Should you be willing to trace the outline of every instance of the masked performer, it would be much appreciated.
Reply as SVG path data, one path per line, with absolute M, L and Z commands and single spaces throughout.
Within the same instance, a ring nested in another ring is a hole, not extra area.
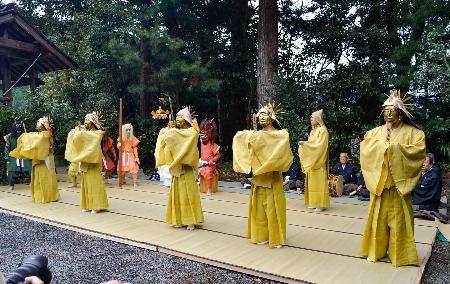
M 258 244 L 265 244 L 269 243 L 269 246 L 278 248 L 285 244 L 286 236 L 286 200 L 283 188 L 283 181 L 282 172 L 286 172 L 292 163 L 293 157 L 290 147 L 289 138 L 289 134 L 286 129 L 278 130 L 274 127 L 280 127 L 276 115 L 279 111 L 275 109 L 271 103 L 270 103 L 260 109 L 256 115 L 258 122 L 262 129 L 258 131 L 240 131 L 233 137 L 233 169 L 237 172 L 248 174 L 252 171 L 253 175 L 251 183 L 247 238 L 252 242 Z
M 140 162 L 138 154 L 138 150 L 137 146 L 140 141 L 134 136 L 133 131 L 133 126 L 130 124 L 126 124 L 122 126 L 122 141 L 123 145 L 122 154 L 122 164 L 121 175 L 123 175 L 123 179 L 125 182 L 125 174 L 129 172 L 132 176 L 135 188 L 137 185 L 138 175 Z M 120 148 L 122 144 L 118 143 L 118 147 Z
M 368 219 L 364 233 L 361 249 L 361 255 L 366 256 L 369 261 L 376 261 L 388 254 L 393 266 L 411 265 L 419 263 L 415 244 L 411 193 L 420 177 L 422 163 L 425 158 L 425 137 L 423 132 L 412 125 L 411 116 L 401 98 L 394 91 L 383 104 L 383 113 L 385 124 L 367 132 L 360 146 L 360 155 L 361 167 L 367 188 L 370 192 L 370 199 Z
M 304 200 L 309 209 L 315 209 L 314 212 L 320 212 L 330 206 L 330 200 L 328 186 L 327 160 L 328 158 L 328 147 L 329 135 L 323 119 L 323 110 L 318 110 L 320 111 L 313 112 L 310 118 L 312 129 L 308 138 L 308 141 L 300 141 L 298 150 L 303 173 L 306 173 Z
M 14 185 L 18 177 L 21 176 L 21 177 L 29 180 L 31 172 L 32 165 L 31 160 L 27 159 L 17 159 L 13 157 L 9 156 L 9 153 L 17 147 L 17 140 L 20 135 L 25 132 L 25 126 L 23 122 L 14 122 L 11 128 L 11 132 L 4 137 L 5 145 L 4 153 L 4 157 L 7 162 L 7 169 L 8 183 L 11 190 L 14 189 Z
M 200 125 L 201 154 L 201 157 L 199 165 L 200 187 L 200 191 L 203 193 L 207 193 L 207 195 L 218 191 L 218 172 L 216 167 L 216 163 L 220 156 L 220 146 L 214 143 L 214 139 L 216 128 L 216 124 L 213 119 L 204 119 Z
M 36 127 L 38 132 L 23 133 L 19 138 L 17 148 L 10 153 L 10 156 L 20 159 L 27 158 L 32 160 L 32 170 L 30 187 L 33 202 L 38 203 L 46 203 L 56 201 L 60 198 L 57 186 L 57 180 L 53 153 L 53 149 L 52 121 L 47 117 L 38 119 Z
M 159 132 L 155 151 L 156 167 L 160 167 L 163 165 L 168 165 L 172 178 L 166 215 L 166 223 L 179 227 L 186 225 L 188 230 L 195 230 L 195 225 L 203 223 L 204 218 L 203 216 L 199 191 L 194 173 L 197 166 L 199 157 L 197 145 L 198 139 L 198 127 L 195 120 L 192 117 L 191 111 L 186 107 L 178 112 L 176 118 L 176 124 L 177 128 L 164 128 Z
M 109 178 L 115 168 L 115 164 L 114 161 L 116 161 L 116 151 L 113 144 L 113 140 L 109 135 L 109 129 L 105 127 L 104 134 L 102 140 L 102 148 L 103 156 L 102 171 L 106 173 L 105 174 L 104 178 L 106 183 L 109 183 Z M 113 160 L 111 158 L 108 153 L 111 153 Z
M 67 138 L 65 158 L 72 163 L 80 163 L 81 185 L 81 207 L 83 212 L 87 212 L 96 213 L 101 210 L 106 210 L 108 207 L 108 201 L 105 189 L 104 182 L 102 175 L 102 148 L 101 143 L 103 136 L 102 126 L 98 115 L 95 111 L 85 116 L 84 127 L 78 127 L 70 131 Z

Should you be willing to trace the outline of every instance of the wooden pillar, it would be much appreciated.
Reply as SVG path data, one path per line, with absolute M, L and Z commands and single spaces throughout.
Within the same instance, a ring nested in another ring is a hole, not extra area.
M 12 85 L 11 78 L 11 68 L 9 59 L 7 57 L 3 57 L 1 60 L 2 62 L 1 66 L 2 70 L 2 84 L 3 88 L 2 92 L 5 99 L 6 105 L 11 106 L 12 104 L 12 90 L 8 90 L 10 89 Z
M 2 64 L 0 65 L 1 67 L 3 92 L 3 96 L 5 100 L 5 104 L 8 106 L 12 106 L 12 90 L 8 90 L 10 89 L 12 85 L 11 78 L 11 67 L 9 59 L 7 56 L 0 58 Z M 8 30 L 8 25 L 6 25 L 3 31 L 3 35 L 1 36 L 6 39 L 10 38 L 9 37 Z
M 122 186 L 124 183 L 125 182 L 123 173 L 122 172 L 122 155 L 123 151 L 122 142 L 122 122 L 123 124 L 122 117 L 122 111 L 123 107 L 122 98 L 120 98 L 119 111 L 119 144 L 121 145 L 119 148 L 119 153 L 118 166 L 117 170 L 119 177 L 119 188 L 122 188 Z

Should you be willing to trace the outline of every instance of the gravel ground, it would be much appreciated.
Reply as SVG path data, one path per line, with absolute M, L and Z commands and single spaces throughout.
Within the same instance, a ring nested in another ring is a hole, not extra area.
M 0 213 L 0 272 L 5 274 L 15 269 L 23 257 L 35 254 L 46 255 L 49 259 L 49 267 L 53 274 L 53 283 L 71 283 L 96 284 L 113 279 L 117 279 L 135 284 L 148 283 L 276 283 L 267 280 L 203 264 L 158 252 L 151 251 L 98 238 L 55 227 L 7 214 Z M 450 283 L 450 244 L 436 240 L 433 251 L 421 283 L 445 284 Z
M 0 213 L 0 272 L 6 273 L 14 270 L 23 257 L 35 254 L 46 255 L 49 259 L 49 267 L 53 274 L 52 283 L 69 283 L 96 284 L 113 279 L 117 279 L 135 284 L 148 283 L 275 283 L 267 280 L 187 260 L 162 253 L 134 247 L 98 238 L 55 227 L 7 214 Z
M 431 257 L 428 263 L 422 280 L 422 284 L 446 284 L 450 283 L 450 243 L 440 241 L 436 239 L 433 249 Z

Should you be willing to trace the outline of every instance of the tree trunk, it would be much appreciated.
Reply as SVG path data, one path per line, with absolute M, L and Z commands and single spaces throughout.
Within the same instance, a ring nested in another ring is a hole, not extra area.
M 248 8 L 248 0 L 231 0 L 231 4 L 232 8 L 231 12 L 231 23 L 230 27 L 231 33 L 231 55 L 234 63 L 232 67 L 234 72 L 244 73 L 248 65 L 249 56 L 248 47 L 248 32 L 247 32 L 249 23 Z
M 265 104 L 275 93 L 275 85 L 277 61 L 277 38 L 278 30 L 277 13 L 278 13 L 276 0 L 259 0 L 259 15 L 258 38 L 257 76 L 257 98 L 259 104 Z
M 1 57 L 0 60 L 1 65 L 0 65 L 2 77 L 3 95 L 2 101 L 8 106 L 12 106 L 12 90 L 8 90 L 10 89 L 12 85 L 11 76 L 11 68 L 9 58 L 5 57 Z
M 218 92 L 216 96 L 217 102 L 217 126 L 218 126 L 217 130 L 219 145 L 223 145 L 223 140 L 222 123 L 223 123 L 222 118 L 221 98 L 221 92 Z

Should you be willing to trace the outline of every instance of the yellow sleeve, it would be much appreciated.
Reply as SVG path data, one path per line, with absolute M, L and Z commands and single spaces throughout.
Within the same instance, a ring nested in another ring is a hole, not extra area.
M 401 134 L 405 137 L 399 140 L 403 141 L 397 144 L 396 139 L 389 144 L 388 153 L 391 173 L 398 191 L 403 195 L 411 193 L 420 178 L 421 171 L 421 167 L 426 156 L 425 136 L 423 132 L 411 126 L 403 126 L 404 130 Z
M 364 139 L 360 145 L 360 156 L 361 170 L 363 174 L 365 183 L 368 190 L 372 193 L 376 195 L 380 196 L 382 192 L 384 184 L 385 174 L 383 174 L 383 168 L 384 156 L 387 149 L 388 145 L 384 139 L 380 139 L 379 137 L 386 137 L 382 128 L 383 127 L 379 127 L 369 131 L 365 135 Z
M 68 134 L 66 142 L 65 157 L 66 160 L 72 162 L 74 156 L 73 151 L 73 138 L 75 131 L 75 129 L 72 129 Z
M 325 166 L 328 156 L 328 149 L 329 135 L 327 129 L 324 127 L 319 127 L 312 131 L 308 138 L 308 141 L 303 144 L 299 146 L 298 150 L 303 173 L 306 173 L 314 169 L 317 169 Z
M 49 156 L 50 140 L 50 133 L 47 131 L 40 132 L 34 132 L 24 133 L 18 138 L 17 143 L 17 148 L 10 152 L 10 156 L 20 159 L 24 159 L 45 160 Z
M 182 166 L 185 165 L 193 167 L 196 167 L 198 164 L 199 155 L 197 146 L 198 140 L 198 133 L 191 127 L 187 129 L 176 129 L 172 128 L 167 130 L 163 136 L 163 140 L 162 144 L 164 153 L 164 159 L 167 164 L 169 164 L 169 169 L 170 173 L 174 176 L 179 177 L 182 171 Z
M 103 155 L 101 147 L 101 142 L 103 135 L 103 131 L 99 130 L 91 131 L 83 129 L 74 129 L 69 132 L 68 138 L 66 146 L 66 152 L 65 157 L 68 161 L 72 162 L 95 163 L 101 163 L 102 161 Z
M 168 128 L 162 128 L 159 133 L 157 139 L 157 140 L 155 148 L 155 154 L 154 152 L 155 158 L 156 169 L 164 165 L 168 164 L 168 163 L 165 158 L 164 150 L 166 145 L 164 141 L 164 135 L 166 132 Z
M 388 170 L 391 174 L 397 189 L 401 195 L 411 193 L 420 178 L 421 166 L 425 158 L 426 151 L 425 144 L 425 135 L 422 131 L 408 125 L 403 125 L 398 134 L 390 142 L 386 142 L 387 131 L 385 126 L 381 126 L 367 132 L 360 146 L 360 155 L 361 169 L 365 180 L 366 186 L 370 192 L 378 196 L 382 193 Z M 382 166 L 386 159 L 388 164 Z
M 246 174 L 250 173 L 251 169 L 251 158 L 249 146 L 249 142 L 250 138 L 254 132 L 254 131 L 245 130 L 237 132 L 233 139 L 232 145 L 233 157 L 233 170 L 237 172 Z
M 283 172 L 288 171 L 293 159 L 293 155 L 290 147 L 289 134 L 287 130 L 283 129 L 284 130 L 270 131 L 258 131 L 250 137 L 249 146 L 250 144 L 251 158 L 251 166 L 254 175 L 258 175 L 273 172 Z

